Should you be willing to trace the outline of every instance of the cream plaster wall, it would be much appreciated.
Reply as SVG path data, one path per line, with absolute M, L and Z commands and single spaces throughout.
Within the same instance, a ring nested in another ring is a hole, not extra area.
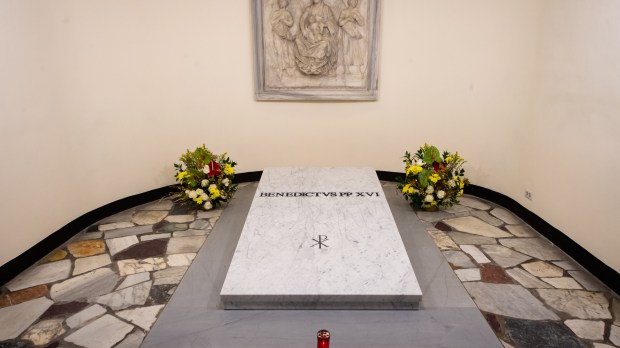
M 265 166 L 372 166 L 380 170 L 402 171 L 401 154 L 426 142 L 460 152 L 469 162 L 466 168 L 473 182 L 513 197 L 580 243 L 606 263 L 620 271 L 620 264 L 608 240 L 616 238 L 611 213 L 573 202 L 576 173 L 558 175 L 556 168 L 574 170 L 575 164 L 592 165 L 592 177 L 611 179 L 614 172 L 595 172 L 596 165 L 606 162 L 617 142 L 610 134 L 619 127 L 611 111 L 617 110 L 618 94 L 600 86 L 601 79 L 619 91 L 618 66 L 611 64 L 620 52 L 613 30 L 599 38 L 605 28 L 597 18 L 620 7 L 611 1 L 469 0 L 418 1 L 384 0 L 381 32 L 379 102 L 325 103 L 254 102 L 253 93 L 250 1 L 210 0 L 165 1 L 161 0 L 110 0 L 70 1 L 0 0 L 0 111 L 3 115 L 0 151 L 4 164 L 0 177 L 3 222 L 0 264 L 4 264 L 76 217 L 117 199 L 173 183 L 172 164 L 184 150 L 204 143 L 216 152 L 226 151 L 239 163 L 238 172 L 261 170 Z M 598 180 L 592 180 L 588 195 L 612 210 L 618 199 Z M 573 20 L 585 22 L 580 37 L 558 41 Z M 581 14 L 579 7 L 592 3 L 607 7 Z M 532 203 L 521 198 L 526 186 L 535 192 Z M 576 148 L 591 157 L 590 161 L 573 156 Z M 557 132 L 559 122 L 564 131 L 557 140 L 547 135 Z M 558 82 L 556 78 L 574 74 L 573 80 Z M 576 55 L 571 59 L 560 58 L 567 51 Z M 592 140 L 600 152 L 588 151 Z M 581 45 L 587 45 L 589 53 L 583 57 Z M 607 65 L 601 66 L 597 60 L 602 54 Z M 605 99 L 608 103 L 594 107 L 594 102 Z M 543 144 L 549 156 L 538 151 Z M 589 127 L 587 136 L 576 136 Z M 582 93 L 569 94 L 571 87 Z M 597 118 L 592 108 L 601 109 Z M 615 71 L 615 80 L 606 72 Z

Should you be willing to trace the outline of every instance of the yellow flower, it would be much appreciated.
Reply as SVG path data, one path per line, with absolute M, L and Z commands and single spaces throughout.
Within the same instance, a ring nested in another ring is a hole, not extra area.
M 411 186 L 412 185 L 408 184 L 404 186 L 402 190 L 402 193 L 407 193 L 409 189 Z
M 225 175 L 230 175 L 234 174 L 234 169 L 230 164 L 226 164 L 224 169 L 223 171 Z
M 194 199 L 195 202 L 200 205 L 201 203 L 202 205 L 203 199 L 200 197 L 196 197 L 198 198 Z
M 180 172 L 177 176 L 177 180 L 178 178 L 179 182 L 181 182 L 185 176 L 186 177 L 188 174 L 188 172 L 186 171 L 182 171 L 184 172 Z
M 411 194 L 413 194 L 415 190 L 413 189 L 415 188 L 411 187 L 408 189 L 408 193 Z
M 458 196 L 462 196 L 463 194 L 463 190 L 462 189 L 458 192 Z
M 448 163 L 449 163 L 453 161 L 453 157 L 451 156 L 449 156 L 445 158 L 445 162 Z
M 441 177 L 437 174 L 436 173 L 432 175 L 429 178 L 429 180 L 433 182 L 434 183 L 435 183 L 441 179 Z
M 459 186 L 462 190 L 463 189 L 465 185 L 463 181 L 459 181 Z
M 210 198 L 212 199 L 216 199 L 216 198 L 220 197 L 220 191 L 217 189 L 215 189 L 209 192 L 211 192 Z
M 412 166 L 411 165 L 408 169 L 407 167 L 406 175 L 412 174 L 416 175 L 422 171 L 424 169 L 420 166 L 416 165 Z

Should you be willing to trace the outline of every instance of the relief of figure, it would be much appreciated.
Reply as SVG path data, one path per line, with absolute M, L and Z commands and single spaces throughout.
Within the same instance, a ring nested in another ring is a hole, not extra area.
M 272 30 L 274 50 L 276 61 L 276 67 L 278 70 L 278 75 L 281 76 L 284 74 L 292 74 L 294 70 L 293 41 L 293 36 L 290 30 L 294 23 L 294 20 L 292 15 L 287 9 L 290 0 L 277 0 L 278 9 L 272 13 L 270 19 Z
M 343 60 L 342 61 L 345 73 L 358 74 L 364 74 L 366 66 L 366 53 L 364 35 L 366 22 L 357 8 L 358 0 L 345 0 L 348 7 L 341 12 L 339 20 L 339 24 L 341 28 Z
M 321 0 L 313 0 L 312 4 L 305 8 L 299 20 L 299 30 L 295 38 L 294 53 L 296 64 L 300 71 L 307 75 L 328 75 L 335 71 L 336 64 L 338 60 L 338 24 L 333 13 L 332 9 Z

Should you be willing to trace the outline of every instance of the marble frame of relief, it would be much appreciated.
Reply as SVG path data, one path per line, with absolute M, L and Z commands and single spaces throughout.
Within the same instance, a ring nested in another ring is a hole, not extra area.
M 378 44 L 381 0 L 253 0 L 255 72 L 255 100 L 262 101 L 303 100 L 374 101 L 378 96 Z

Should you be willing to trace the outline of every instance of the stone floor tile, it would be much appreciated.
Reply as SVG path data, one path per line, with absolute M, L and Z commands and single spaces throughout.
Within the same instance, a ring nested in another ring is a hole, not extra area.
M 75 241 L 83 241 L 88 240 L 101 239 L 103 236 L 103 232 L 91 232 L 87 233 L 81 233 L 75 236 L 72 240 Z
M 210 224 L 209 220 L 205 219 L 198 219 L 191 223 L 189 226 L 190 229 L 200 230 L 203 229 L 207 229 L 211 228 L 211 224 Z
M 116 222 L 105 224 L 101 224 L 98 226 L 98 230 L 102 232 L 108 231 L 125 228 L 133 227 L 134 223 L 127 221 L 123 221 L 125 222 Z
M 88 257 L 76 259 L 74 264 L 74 268 L 73 275 L 78 275 L 99 268 L 109 265 L 111 262 L 110 256 L 106 253 L 104 254 Z
M 522 223 L 521 220 L 512 213 L 505 209 L 501 208 L 496 208 L 492 210 L 491 210 L 490 214 L 500 219 L 506 223 L 507 224 L 518 224 Z
M 542 278 L 540 279 L 550 284 L 554 287 L 560 289 L 575 289 L 579 290 L 583 289 L 580 284 L 576 282 L 573 278 L 567 277 L 558 277 L 554 278 Z
M 114 255 L 114 260 L 129 259 L 143 259 L 155 257 L 164 256 L 167 248 L 168 239 L 155 239 L 153 240 L 145 241 L 131 246 L 124 250 Z
M 496 315 L 492 313 L 488 313 L 480 312 L 482 313 L 484 318 L 487 322 L 495 334 L 499 337 L 504 336 L 503 330 L 502 328 L 503 318 Z
M 461 250 L 466 253 L 470 255 L 478 264 L 490 263 L 491 261 L 474 245 L 461 245 Z
M 172 208 L 174 203 L 169 199 L 163 199 L 158 201 L 146 204 L 137 208 L 136 210 L 159 210 L 168 211 Z
M 105 244 L 103 240 L 97 239 L 98 240 L 93 240 L 79 241 L 70 243 L 67 247 L 70 252 L 75 258 L 92 256 L 104 253 L 106 249 Z
M 56 303 L 49 307 L 45 313 L 39 318 L 42 320 L 60 317 L 66 317 L 74 314 L 86 308 L 89 304 L 85 302 L 81 302 L 73 301 L 75 302 L 63 303 Z
M 522 267 L 527 271 L 533 275 L 537 277 L 562 277 L 564 271 L 560 268 L 549 263 L 542 261 L 533 262 L 522 264 Z
M 541 299 L 549 306 L 557 311 L 565 313 L 574 318 L 581 319 L 611 319 L 611 314 L 609 311 L 609 303 L 606 297 L 601 293 L 597 293 L 580 290 L 544 289 L 537 289 L 536 291 Z
M 150 258 L 139 260 L 133 259 L 123 260 L 117 261 L 117 265 L 121 276 L 124 276 L 138 273 L 155 271 L 167 268 L 167 266 L 163 258 L 159 257 L 154 258 Z
M 589 340 L 604 340 L 605 323 L 602 321 L 595 321 L 575 319 L 570 319 L 572 320 L 567 320 L 563 323 L 570 328 L 578 337 Z
M 92 297 L 108 293 L 113 290 L 119 280 L 119 276 L 109 268 L 100 268 L 95 270 L 69 279 L 53 285 L 50 290 L 50 297 L 57 302 L 61 301 L 65 302 L 72 301 L 79 299 Z
M 105 314 L 107 310 L 103 307 L 97 304 L 95 304 L 71 316 L 66 319 L 66 323 L 70 328 L 74 329 L 82 326 L 88 322 L 101 316 Z
M 172 254 L 167 256 L 166 259 L 166 263 L 167 263 L 169 267 L 188 266 L 190 265 L 197 254 L 195 253 L 185 253 L 183 254 Z
M 620 346 L 620 326 L 612 325 L 610 331 L 609 339 L 614 345 L 619 346 Z
M 133 331 L 135 327 L 109 314 L 107 314 L 102 317 L 85 326 L 77 331 L 66 337 L 65 341 L 87 348 L 110 348 L 122 340 L 129 332 Z
M 620 326 L 620 299 L 614 297 L 612 305 L 612 310 L 614 314 L 614 325 L 616 325 Z
M 482 245 L 481 248 L 493 261 L 504 268 L 508 268 L 516 266 L 530 259 L 530 257 L 526 255 L 522 254 L 511 249 L 500 245 Z
M 468 255 L 460 251 L 444 251 L 442 252 L 453 269 L 464 268 L 477 268 L 476 263 L 472 262 Z
M 140 238 L 141 241 L 147 241 L 157 239 L 162 239 L 171 238 L 171 233 L 155 233 L 157 234 L 153 234 L 141 235 Z
M 53 262 L 58 261 L 63 259 L 68 255 L 67 251 L 66 251 L 62 249 L 56 249 L 45 258 L 44 262 Z
M 193 214 L 197 211 L 196 210 L 195 208 L 187 204 L 178 203 L 174 203 L 172 208 L 168 211 L 170 211 L 170 215 L 184 215 Z
M 127 276 L 123 282 L 115 289 L 118 290 L 138 284 L 150 280 L 150 272 L 141 272 L 143 273 L 132 274 Z
M 130 221 L 135 209 L 134 208 L 130 208 L 130 209 L 124 211 L 110 216 L 103 219 L 97 222 L 98 225 L 111 223 L 118 222 L 128 222 Z
M 147 210 L 143 211 L 138 211 L 134 214 L 132 218 L 132 222 L 137 225 L 152 225 L 161 221 L 168 215 L 168 211 Z
M 147 331 L 149 330 L 157 318 L 157 316 L 161 310 L 165 305 L 154 305 L 156 306 L 143 307 L 134 309 L 130 309 L 117 312 L 116 315 L 121 318 L 134 324 Z
M 580 270 L 580 269 L 576 264 L 571 261 L 554 261 L 553 264 L 565 270 Z
M 522 320 L 511 318 L 506 318 L 505 322 L 506 328 L 506 335 L 510 340 L 514 342 L 516 347 L 531 348 L 548 348 L 552 347 L 565 348 L 587 348 L 587 345 L 583 343 L 567 328 L 559 322 L 545 321 Z
M 0 348 L 33 348 L 34 346 L 32 342 L 27 340 L 9 340 L 11 341 L 6 341 L 0 342 Z M 55 348 L 49 346 L 45 348 Z
M 615 348 L 615 346 L 605 344 L 601 343 L 594 342 L 593 345 L 594 348 Z
M 526 288 L 532 289 L 535 288 L 551 288 L 551 285 L 540 280 L 532 275 L 528 272 L 520 268 L 512 268 L 505 271 L 510 276 L 520 284 Z
M 33 287 L 24 289 L 9 293 L 6 296 L 9 301 L 10 305 L 14 305 L 47 295 L 48 293 L 48 289 L 46 285 L 38 285 Z
M 481 200 L 472 196 L 462 196 L 458 198 L 459 202 L 460 205 L 480 210 L 487 210 L 491 209 L 491 206 L 485 203 Z
M 154 285 L 178 284 L 181 280 L 188 268 L 186 265 L 181 267 L 171 267 L 163 270 L 157 271 L 153 273 Z
M 206 236 L 191 236 L 187 237 L 181 237 L 171 238 L 168 244 L 166 254 L 192 253 L 199 251 L 201 247 L 206 239 Z
M 136 348 L 140 346 L 143 341 L 145 337 L 145 333 L 142 331 L 138 329 L 127 335 L 125 339 L 113 348 Z
M 34 344 L 39 346 L 49 344 L 53 340 L 65 333 L 66 331 L 63 327 L 63 319 L 52 319 L 48 320 L 42 321 L 32 326 L 23 334 L 21 338 L 30 341 Z
M 448 235 L 458 244 L 471 244 L 475 245 L 492 244 L 497 244 L 497 240 L 495 238 L 479 236 L 468 233 L 458 232 L 449 232 Z
M 444 211 L 430 212 L 429 212 L 422 210 L 416 210 L 415 213 L 420 220 L 427 222 L 434 223 L 442 220 L 451 216 L 452 215 Z
M 1 295 L 0 298 L 0 308 L 2 308 L 7 307 L 12 305 L 10 300 L 8 296 L 6 295 Z
M 537 232 L 529 226 L 524 224 L 520 224 L 518 225 L 507 225 L 505 226 L 508 231 L 514 235 L 518 237 L 537 237 L 539 236 Z
M 502 267 L 496 265 L 490 264 L 482 264 L 480 268 L 481 278 L 482 282 L 488 283 L 503 284 L 511 284 L 513 283 L 512 279 L 506 273 Z
M 566 258 L 563 252 L 549 242 L 540 238 L 512 238 L 508 239 L 501 239 L 499 242 L 503 245 L 514 249 L 520 252 L 542 260 L 552 261 L 557 260 L 562 260 Z
M 39 298 L 4 308 L 0 308 L 0 330 L 0 341 L 2 341 L 16 338 L 44 313 L 53 303 L 53 302 L 43 296 Z
M 144 305 L 148 297 L 152 285 L 152 281 L 148 281 L 143 283 L 142 283 L 116 291 L 112 293 L 94 298 L 89 301 L 92 302 L 104 305 L 114 310 L 121 310 L 136 305 Z
M 71 261 L 67 259 L 40 265 L 23 272 L 5 285 L 11 291 L 15 291 L 35 286 L 54 282 L 68 278 L 71 273 Z
M 208 219 L 216 217 L 219 217 L 223 211 L 223 209 L 212 209 L 214 210 L 206 211 L 197 211 L 197 219 Z
M 188 229 L 189 224 L 185 223 L 171 223 L 165 220 L 153 225 L 153 230 L 154 232 L 165 233 L 177 231 L 186 230 Z
M 459 204 L 456 204 L 451 207 L 440 208 L 443 209 L 441 210 L 451 214 L 455 214 L 464 213 L 464 212 L 468 213 L 472 210 L 467 207 Z
M 212 226 L 214 226 L 217 222 L 219 218 L 220 217 L 212 217 L 214 218 L 210 218 L 209 220 Z
M 452 228 L 448 225 L 441 221 L 438 222 L 434 224 L 435 229 L 446 232 L 448 232 L 452 231 Z
M 173 223 L 187 223 L 192 222 L 196 219 L 194 215 L 170 215 L 165 218 L 166 221 Z
M 458 269 L 454 271 L 457 276 L 462 282 L 475 281 L 479 281 L 481 280 L 481 276 L 480 269 L 476 268 L 470 268 L 468 269 Z
M 107 239 L 106 242 L 111 255 L 113 256 L 131 246 L 139 243 L 138 237 L 134 235 L 122 237 L 117 238 Z
M 207 230 L 195 230 L 191 229 L 189 230 L 173 232 L 173 237 L 178 237 L 197 236 L 206 236 L 209 231 Z
M 436 230 L 427 231 L 437 246 L 441 250 L 460 250 L 459 246 L 448 236 L 445 232 Z
M 491 215 L 486 211 L 481 211 L 475 210 L 470 212 L 470 215 L 476 217 L 485 222 L 491 225 L 498 227 L 504 224 L 504 221 L 501 220 Z
M 151 305 L 166 304 L 174 293 L 178 285 L 167 284 L 169 285 L 164 285 L 152 286 L 149 296 L 147 300 L 146 305 Z
M 605 290 L 603 286 L 599 284 L 599 283 L 593 276 L 586 272 L 582 271 L 568 271 L 569 274 L 582 286 L 587 290 L 592 291 L 603 291 Z
M 500 341 L 502 344 L 504 348 L 515 348 L 514 346 L 508 343 L 503 340 L 500 339 Z
M 105 239 L 109 239 L 130 236 L 134 235 L 134 236 L 153 232 L 153 225 L 142 225 L 138 226 L 126 228 L 110 231 L 105 232 L 104 235 Z
M 496 284 L 477 282 L 467 282 L 463 284 L 480 310 L 500 315 L 516 318 L 535 320 L 559 320 L 558 316 L 547 308 L 535 297 L 527 290 L 519 285 L 505 284 Z
M 500 238 L 513 237 L 512 235 L 475 217 L 470 216 L 466 217 L 462 217 L 444 220 L 443 222 L 447 224 L 454 229 L 458 231 L 488 237 Z

